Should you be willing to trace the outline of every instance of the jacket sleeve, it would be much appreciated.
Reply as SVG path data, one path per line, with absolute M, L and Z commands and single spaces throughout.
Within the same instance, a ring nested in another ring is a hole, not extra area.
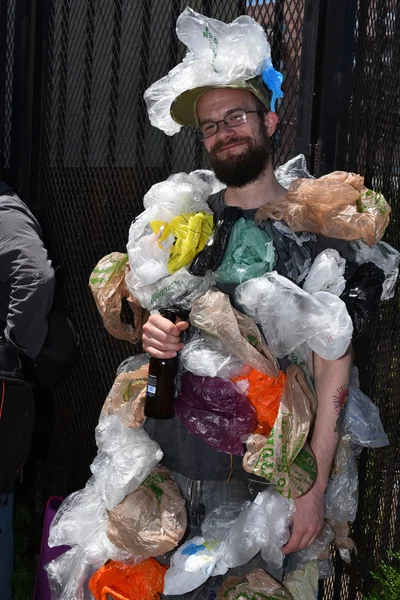
M 37 357 L 43 345 L 48 331 L 47 316 L 52 306 L 55 281 L 54 271 L 41 238 L 41 233 L 39 225 L 34 217 L 18 198 L 6 197 L 0 207 L 0 276 L 3 288 L 8 297 L 8 305 L 4 332 L 7 339 L 22 352 L 32 357 Z

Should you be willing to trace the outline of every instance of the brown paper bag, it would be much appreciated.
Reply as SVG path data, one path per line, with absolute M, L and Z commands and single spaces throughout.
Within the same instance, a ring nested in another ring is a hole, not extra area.
M 170 475 L 167 469 L 159 467 L 152 470 L 151 474 L 140 486 L 113 509 L 108 511 L 108 538 L 119 548 L 125 550 L 136 556 L 144 556 L 148 557 L 161 555 L 175 548 L 185 533 L 187 526 L 187 516 L 185 502 L 181 495 L 177 485 Z
M 101 259 L 91 274 L 89 281 L 89 285 L 105 327 L 110 334 L 115 338 L 128 341 L 132 343 L 137 343 L 140 339 L 143 325 L 148 317 L 148 313 L 142 308 L 137 300 L 131 296 L 125 283 L 125 277 L 129 270 L 128 255 L 117 252 L 114 252 Z M 127 300 L 129 306 L 133 312 L 135 325 L 126 324 L 121 321 L 122 298 Z

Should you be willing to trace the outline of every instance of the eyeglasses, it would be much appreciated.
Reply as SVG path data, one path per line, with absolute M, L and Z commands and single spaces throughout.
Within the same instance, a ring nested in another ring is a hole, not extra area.
M 216 122 L 210 121 L 203 123 L 197 130 L 200 139 L 206 139 L 216 134 L 218 130 L 218 125 L 223 122 L 228 128 L 232 128 L 237 127 L 243 124 L 247 121 L 247 115 L 252 113 L 263 114 L 266 112 L 262 111 L 252 110 L 246 111 L 242 110 L 238 110 L 231 113 L 227 115 L 222 119 Z

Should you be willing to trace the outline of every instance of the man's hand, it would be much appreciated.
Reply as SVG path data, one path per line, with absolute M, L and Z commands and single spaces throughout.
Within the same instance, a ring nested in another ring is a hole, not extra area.
M 158 314 L 152 314 L 146 323 L 143 327 L 143 334 L 142 338 L 144 350 L 151 356 L 157 358 L 162 358 L 166 359 L 175 357 L 179 351 L 183 349 L 183 345 L 180 341 L 181 332 L 188 328 L 189 324 L 185 321 L 179 321 L 175 324 Z
M 293 516 L 293 524 L 292 533 L 288 542 L 282 551 L 286 554 L 298 551 L 311 545 L 318 536 L 323 526 L 324 518 L 324 495 L 314 487 L 309 492 L 295 500 L 296 510 Z

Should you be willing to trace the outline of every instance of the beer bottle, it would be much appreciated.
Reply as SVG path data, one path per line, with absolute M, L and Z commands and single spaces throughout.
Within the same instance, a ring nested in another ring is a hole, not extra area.
M 144 411 L 145 416 L 156 419 L 168 419 L 173 418 L 175 414 L 173 406 L 175 391 L 175 382 L 178 366 L 178 356 L 172 358 L 162 359 L 151 357 L 149 365 L 148 380 L 147 384 Z M 176 314 L 171 311 L 163 309 L 160 314 L 174 323 L 176 319 Z

